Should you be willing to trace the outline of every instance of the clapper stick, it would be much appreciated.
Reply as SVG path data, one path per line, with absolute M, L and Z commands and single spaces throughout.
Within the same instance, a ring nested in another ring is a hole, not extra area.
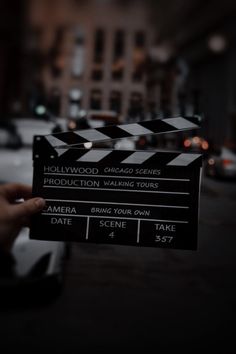
M 144 121 L 137 123 L 118 125 L 114 125 L 91 129 L 82 130 L 71 132 L 57 133 L 46 136 L 47 141 L 55 148 L 62 148 L 68 146 L 75 146 L 80 145 L 89 142 L 95 142 L 108 141 L 125 138 L 130 138 L 142 135 L 161 134 L 165 133 L 176 132 L 186 130 L 190 130 L 199 128 L 200 124 L 200 117 L 175 117 L 177 118 L 160 119 Z
M 129 124 L 107 126 L 99 128 L 52 134 L 44 136 L 36 136 L 34 140 L 33 155 L 34 165 L 33 194 L 43 196 L 48 203 L 42 213 L 34 216 L 31 223 L 30 238 L 37 239 L 118 244 L 124 245 L 192 249 L 197 249 L 198 207 L 200 175 L 202 159 L 200 154 L 149 150 L 137 151 L 83 148 L 83 143 L 107 141 L 143 135 L 158 134 L 195 129 L 200 127 L 200 117 L 176 117 L 165 119 L 159 119 Z

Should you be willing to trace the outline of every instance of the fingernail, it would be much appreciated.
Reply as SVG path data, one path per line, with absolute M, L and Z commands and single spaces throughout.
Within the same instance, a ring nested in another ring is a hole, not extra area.
M 45 200 L 42 198 L 36 198 L 35 201 L 35 206 L 36 204 L 37 208 L 41 208 L 40 209 L 44 207 L 45 203 Z

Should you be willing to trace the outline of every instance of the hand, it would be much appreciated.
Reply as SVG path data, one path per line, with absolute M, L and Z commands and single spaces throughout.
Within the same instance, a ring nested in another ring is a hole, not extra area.
M 42 210 L 45 205 L 45 200 L 41 198 L 32 198 L 32 191 L 31 187 L 26 185 L 20 184 L 14 184 L 11 183 L 7 184 L 0 185 L 0 245 L 1 249 L 8 252 L 11 248 L 15 239 L 17 236 L 21 228 L 29 225 L 30 216 Z M 24 199 L 24 202 L 16 202 L 20 199 Z

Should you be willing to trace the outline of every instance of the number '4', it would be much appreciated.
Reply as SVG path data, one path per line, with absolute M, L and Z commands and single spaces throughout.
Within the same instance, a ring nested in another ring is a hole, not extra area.
M 115 233 L 113 232 L 112 231 L 109 235 L 110 238 L 114 238 L 115 237 Z

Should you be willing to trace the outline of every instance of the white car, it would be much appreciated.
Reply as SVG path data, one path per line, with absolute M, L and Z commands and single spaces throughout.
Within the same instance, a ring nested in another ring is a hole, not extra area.
M 210 177 L 216 177 L 228 179 L 232 179 L 236 180 L 236 149 L 234 148 L 230 148 L 223 146 L 219 149 L 220 150 L 214 152 L 213 154 L 209 155 L 206 163 L 205 170 L 206 175 Z
M 67 245 L 62 242 L 31 240 L 29 238 L 29 228 L 23 228 L 20 233 L 15 242 L 12 251 L 12 255 L 15 261 L 14 267 L 15 279 L 24 283 L 34 283 L 38 282 L 53 285 L 55 290 L 61 288 L 63 277 L 64 262 L 67 251 Z M 48 122 L 39 122 L 32 120 L 19 120 L 19 129 L 18 123 L 12 122 L 16 127 L 16 134 L 19 133 L 22 146 L 17 149 L 12 138 L 10 140 L 13 144 L 13 149 L 8 144 L 8 147 L 0 147 L 0 183 L 13 182 L 22 183 L 31 185 L 33 172 L 32 163 L 32 147 L 33 135 L 38 134 L 49 134 L 54 125 Z M 3 282 L 3 279 L 0 279 L 0 286 Z M 1 132 L 5 128 L 0 128 Z

